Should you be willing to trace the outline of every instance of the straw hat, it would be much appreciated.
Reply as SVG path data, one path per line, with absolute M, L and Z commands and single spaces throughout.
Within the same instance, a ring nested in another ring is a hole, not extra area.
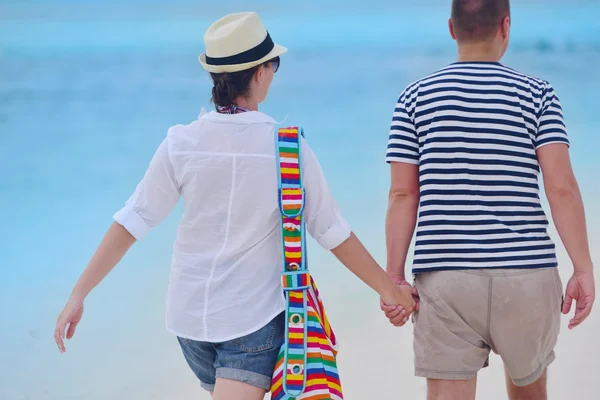
M 274 43 L 257 14 L 253 12 L 244 12 L 225 16 L 214 23 L 209 27 L 204 36 L 206 52 L 198 58 L 204 69 L 213 73 L 230 73 L 245 70 L 264 63 L 286 52 L 287 49 Z

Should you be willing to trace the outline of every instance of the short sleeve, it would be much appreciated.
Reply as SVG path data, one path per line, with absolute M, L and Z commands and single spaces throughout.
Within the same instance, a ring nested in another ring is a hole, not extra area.
M 539 120 L 538 121 L 538 127 L 535 140 L 535 146 L 537 150 L 542 146 L 554 143 L 562 143 L 569 144 L 567 133 L 560 101 L 553 88 L 548 82 L 544 89 Z
M 408 88 L 400 96 L 394 111 L 390 130 L 386 158 L 386 162 L 390 163 L 395 162 L 399 162 L 413 164 L 419 164 L 419 147 L 417 134 L 413 118 L 411 116 L 412 99 L 411 98 L 415 93 Z
M 138 240 L 142 239 L 152 227 L 154 227 L 164 220 L 172 211 L 180 198 L 180 189 L 176 181 L 173 167 L 170 161 L 168 146 L 168 138 L 166 138 L 158 148 L 141 182 L 137 185 L 136 190 L 126 203 L 124 207 L 113 216 L 114 221 L 121 225 L 133 236 Z
M 303 138 L 301 147 L 302 157 L 302 166 L 303 180 L 306 192 L 306 204 L 304 214 L 308 230 L 310 234 L 324 249 L 329 250 L 334 249 L 350 237 L 351 233 L 351 229 L 348 223 L 344 219 L 331 193 L 320 165 L 317 158 Z

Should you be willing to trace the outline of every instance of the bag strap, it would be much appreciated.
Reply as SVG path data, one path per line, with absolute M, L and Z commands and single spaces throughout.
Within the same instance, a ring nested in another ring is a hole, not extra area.
M 277 159 L 279 182 L 279 206 L 283 221 L 282 230 L 284 241 L 284 259 L 283 272 L 298 271 L 303 271 L 307 270 L 305 255 L 303 214 L 305 201 L 305 191 L 303 187 L 301 168 L 301 143 L 300 138 L 302 134 L 300 129 L 296 127 L 279 129 L 277 140 Z
M 307 345 L 308 324 L 307 293 L 311 281 L 306 259 L 305 226 L 303 216 L 305 201 L 305 192 L 302 182 L 301 138 L 303 134 L 302 128 L 294 127 L 279 129 L 276 135 L 276 147 L 279 191 L 279 206 L 281 214 L 281 230 L 283 249 L 283 263 L 282 282 L 286 298 L 286 327 L 284 348 L 283 389 L 286 394 L 291 397 L 298 397 L 303 393 L 306 386 Z

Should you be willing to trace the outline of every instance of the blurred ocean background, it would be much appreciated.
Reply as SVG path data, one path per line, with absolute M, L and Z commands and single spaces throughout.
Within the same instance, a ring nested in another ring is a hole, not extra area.
M 302 124 L 346 218 L 383 266 L 385 262 L 384 224 L 389 176 L 384 159 L 389 124 L 397 96 L 406 84 L 455 61 L 455 46 L 447 32 L 450 1 L 331 0 L 228 2 L 113 0 L 0 0 L 0 324 L 0 400 L 87 400 L 208 399 L 186 365 L 175 339 L 164 329 L 164 303 L 172 244 L 181 208 L 132 250 L 104 283 L 89 296 L 83 320 L 65 355 L 59 354 L 52 338 L 55 320 L 73 286 L 118 210 L 133 190 L 170 125 L 194 121 L 202 107 L 209 108 L 210 79 L 197 62 L 205 29 L 217 18 L 230 12 L 258 10 L 275 41 L 289 48 L 262 110 L 287 124 Z M 504 64 L 551 81 L 562 101 L 572 145 L 573 164 L 586 202 L 590 237 L 595 263 L 600 265 L 600 157 L 600 1 L 514 0 L 512 42 Z M 424 399 L 425 381 L 413 377 L 411 327 L 393 329 L 379 312 L 377 296 L 354 278 L 329 255 L 311 243 L 311 264 L 342 346 L 340 366 L 347 399 Z M 597 399 L 597 373 L 600 369 L 600 309 L 583 326 L 570 333 L 564 328 L 557 351 L 558 360 L 550 369 L 550 399 Z M 480 374 L 479 399 L 505 399 L 500 358 L 492 357 L 492 367 Z M 560 245 L 561 274 L 565 282 L 571 274 L 570 261 Z

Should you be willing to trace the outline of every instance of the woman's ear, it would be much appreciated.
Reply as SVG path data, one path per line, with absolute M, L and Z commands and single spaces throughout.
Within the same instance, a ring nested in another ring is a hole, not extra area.
M 262 64 L 256 71 L 254 75 L 254 80 L 255 78 L 256 83 L 262 83 L 263 79 L 264 81 L 265 73 L 265 68 Z

